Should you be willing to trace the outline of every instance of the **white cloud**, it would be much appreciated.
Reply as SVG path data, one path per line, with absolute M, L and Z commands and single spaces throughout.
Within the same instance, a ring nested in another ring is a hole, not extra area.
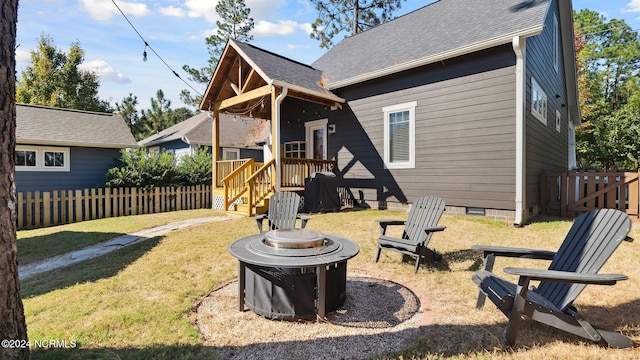
M 304 24 L 299 24 L 299 26 L 305 33 L 305 34 L 309 35 L 312 33 L 313 29 L 311 23 L 302 23 Z
M 16 67 L 18 68 L 25 67 L 30 65 L 31 58 L 30 51 L 21 50 L 17 48 L 15 53 L 16 59 Z
M 250 17 L 256 20 L 260 20 L 272 18 L 276 18 L 282 15 L 283 8 L 287 5 L 287 0 L 246 0 L 246 4 L 251 10 Z
M 131 79 L 125 76 L 120 72 L 118 72 L 111 67 L 106 61 L 102 60 L 93 60 L 79 65 L 79 68 L 82 70 L 95 72 L 100 78 L 100 81 L 111 82 L 123 84 L 131 82 Z
M 252 32 L 255 37 L 280 36 L 286 36 L 291 35 L 298 30 L 306 30 L 305 24 L 300 24 L 292 20 L 280 20 L 277 24 L 264 20 L 262 20 L 257 22 Z
M 170 7 L 160 8 L 160 13 L 166 16 L 177 17 L 181 18 L 185 16 L 187 14 L 186 13 L 183 9 L 172 6 L 168 6 Z
M 626 6 L 626 8 L 621 11 L 623 12 L 640 12 L 640 0 L 631 0 Z
M 89 13 L 92 18 L 99 21 L 107 21 L 111 19 L 113 15 L 120 13 L 111 1 L 97 0 L 79 0 L 80 6 L 81 9 Z M 119 1 L 115 2 L 125 15 L 131 15 L 141 17 L 148 15 L 150 11 L 145 3 L 138 3 Z
M 187 9 L 187 13 L 189 17 L 203 17 L 210 23 L 215 23 L 219 18 L 215 8 L 217 1 L 205 0 L 185 0 L 184 5 Z

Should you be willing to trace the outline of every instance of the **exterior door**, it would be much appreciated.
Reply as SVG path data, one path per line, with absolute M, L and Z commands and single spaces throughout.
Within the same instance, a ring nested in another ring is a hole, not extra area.
M 326 151 L 327 147 L 327 127 L 328 119 L 322 119 L 305 123 L 306 132 L 307 154 L 307 158 L 318 159 L 326 159 L 327 155 Z

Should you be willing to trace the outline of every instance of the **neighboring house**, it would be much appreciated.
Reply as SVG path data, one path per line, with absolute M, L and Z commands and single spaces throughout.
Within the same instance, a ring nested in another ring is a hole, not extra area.
M 38 191 L 71 190 L 104 187 L 106 173 L 120 156 L 120 149 L 137 147 L 135 139 L 121 116 L 108 113 L 89 112 L 32 105 L 16 104 L 16 188 L 18 192 Z
M 220 160 L 232 160 L 246 158 L 252 158 L 260 163 L 263 159 L 263 149 L 262 144 L 268 140 L 270 125 L 269 121 L 259 119 L 229 115 L 225 115 L 220 118 L 221 123 L 220 146 L 222 147 Z M 144 146 L 150 151 L 157 151 L 173 153 L 177 156 L 192 155 L 199 147 L 206 147 L 210 153 L 212 145 L 212 130 L 213 120 L 208 112 L 202 112 L 196 115 L 138 142 L 139 146 Z
M 343 40 L 309 67 L 250 45 L 232 41 L 228 43 L 201 105 L 201 109 L 213 108 L 217 111 L 238 110 L 261 102 L 266 113 L 260 116 L 275 121 L 272 137 L 277 145 L 303 141 L 308 157 L 334 160 L 341 185 L 360 195 L 370 205 L 381 208 L 403 207 L 418 196 L 437 195 L 446 201 L 450 214 L 477 214 L 508 219 L 519 225 L 539 210 L 540 174 L 545 171 L 562 171 L 575 166 L 574 126 L 580 123 L 577 93 L 571 1 L 547 0 L 526 1 L 522 0 L 440 0 L 396 19 Z M 274 151 L 276 167 L 283 168 L 280 159 L 279 146 Z

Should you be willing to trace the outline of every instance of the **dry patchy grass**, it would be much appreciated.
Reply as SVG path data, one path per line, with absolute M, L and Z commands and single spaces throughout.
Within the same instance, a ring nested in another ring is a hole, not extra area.
M 144 244 L 129 248 L 80 264 L 24 281 L 23 290 L 34 294 L 24 301 L 29 333 L 32 339 L 75 339 L 82 347 L 72 351 L 37 351 L 34 358 L 127 358 L 184 359 L 215 358 L 215 351 L 202 345 L 202 338 L 188 316 L 193 305 L 214 287 L 237 276 L 237 262 L 226 250 L 235 239 L 257 232 L 253 219 L 242 218 L 221 222 L 215 222 L 173 232 Z M 540 324 L 527 322 L 522 328 L 515 348 L 506 347 L 501 340 L 507 319 L 489 301 L 483 310 L 475 310 L 477 289 L 470 276 L 481 264 L 481 254 L 468 249 L 474 244 L 490 244 L 556 250 L 572 222 L 553 220 L 536 222 L 518 229 L 506 222 L 464 217 L 444 216 L 441 222 L 448 229 L 434 236 L 431 243 L 443 256 L 442 263 L 422 265 L 418 274 L 414 274 L 413 261 L 404 261 L 400 253 L 383 251 L 379 264 L 374 262 L 378 229 L 374 219 L 406 219 L 406 212 L 368 210 L 333 213 L 312 215 L 307 227 L 353 239 L 360 245 L 361 253 L 349 262 L 349 270 L 395 280 L 422 294 L 434 316 L 434 323 L 426 328 L 426 337 L 401 353 L 387 354 L 384 358 L 411 359 L 465 358 L 529 359 L 627 359 L 640 358 L 640 348 L 625 350 L 607 349 Z M 640 342 L 640 301 L 639 297 L 640 273 L 637 263 L 640 253 L 639 244 L 624 242 L 601 272 L 627 274 L 630 279 L 613 286 L 588 286 L 575 305 L 593 325 L 625 333 Z M 544 261 L 500 258 L 496 262 L 496 272 L 507 266 L 548 266 Z M 637 223 L 631 235 L 640 240 Z M 81 276 L 88 271 L 92 276 Z M 47 288 L 49 282 L 56 284 Z

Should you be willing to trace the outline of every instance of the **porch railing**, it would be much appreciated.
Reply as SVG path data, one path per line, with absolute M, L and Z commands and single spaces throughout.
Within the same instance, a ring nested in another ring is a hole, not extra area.
M 224 210 L 245 195 L 249 216 L 253 215 L 254 207 L 275 191 L 275 160 L 273 159 L 265 164 L 256 162 L 252 159 L 243 159 L 230 161 L 221 161 L 217 163 L 218 174 L 228 173 L 218 182 L 224 189 Z M 294 158 L 283 158 L 281 172 L 281 187 L 290 188 L 304 188 L 304 181 L 315 172 L 327 172 L 332 170 L 334 162 L 330 160 L 325 160 Z
M 563 173 L 555 173 L 549 172 L 541 175 L 541 210 L 542 214 L 557 215 L 564 217 L 575 217 L 582 213 L 601 208 L 614 208 L 625 212 L 629 215 L 636 218 L 640 217 L 640 172 L 616 172 L 575 171 Z
M 264 164 L 255 162 L 253 159 L 243 159 L 241 164 L 229 174 L 221 180 L 222 185 L 224 189 L 224 209 L 228 209 L 229 205 L 233 203 L 248 191 L 247 184 L 247 180 Z M 236 163 L 238 160 L 234 160 Z
M 330 160 L 309 159 L 303 158 L 283 158 L 282 161 L 281 187 L 305 187 L 304 180 L 309 177 L 315 172 L 328 172 L 332 170 L 334 165 L 334 161 Z
M 216 175 L 217 182 L 216 187 L 223 187 L 223 180 L 232 173 L 239 168 L 249 160 L 253 159 L 238 159 L 236 160 L 224 160 L 216 162 L 216 171 L 217 177 Z

